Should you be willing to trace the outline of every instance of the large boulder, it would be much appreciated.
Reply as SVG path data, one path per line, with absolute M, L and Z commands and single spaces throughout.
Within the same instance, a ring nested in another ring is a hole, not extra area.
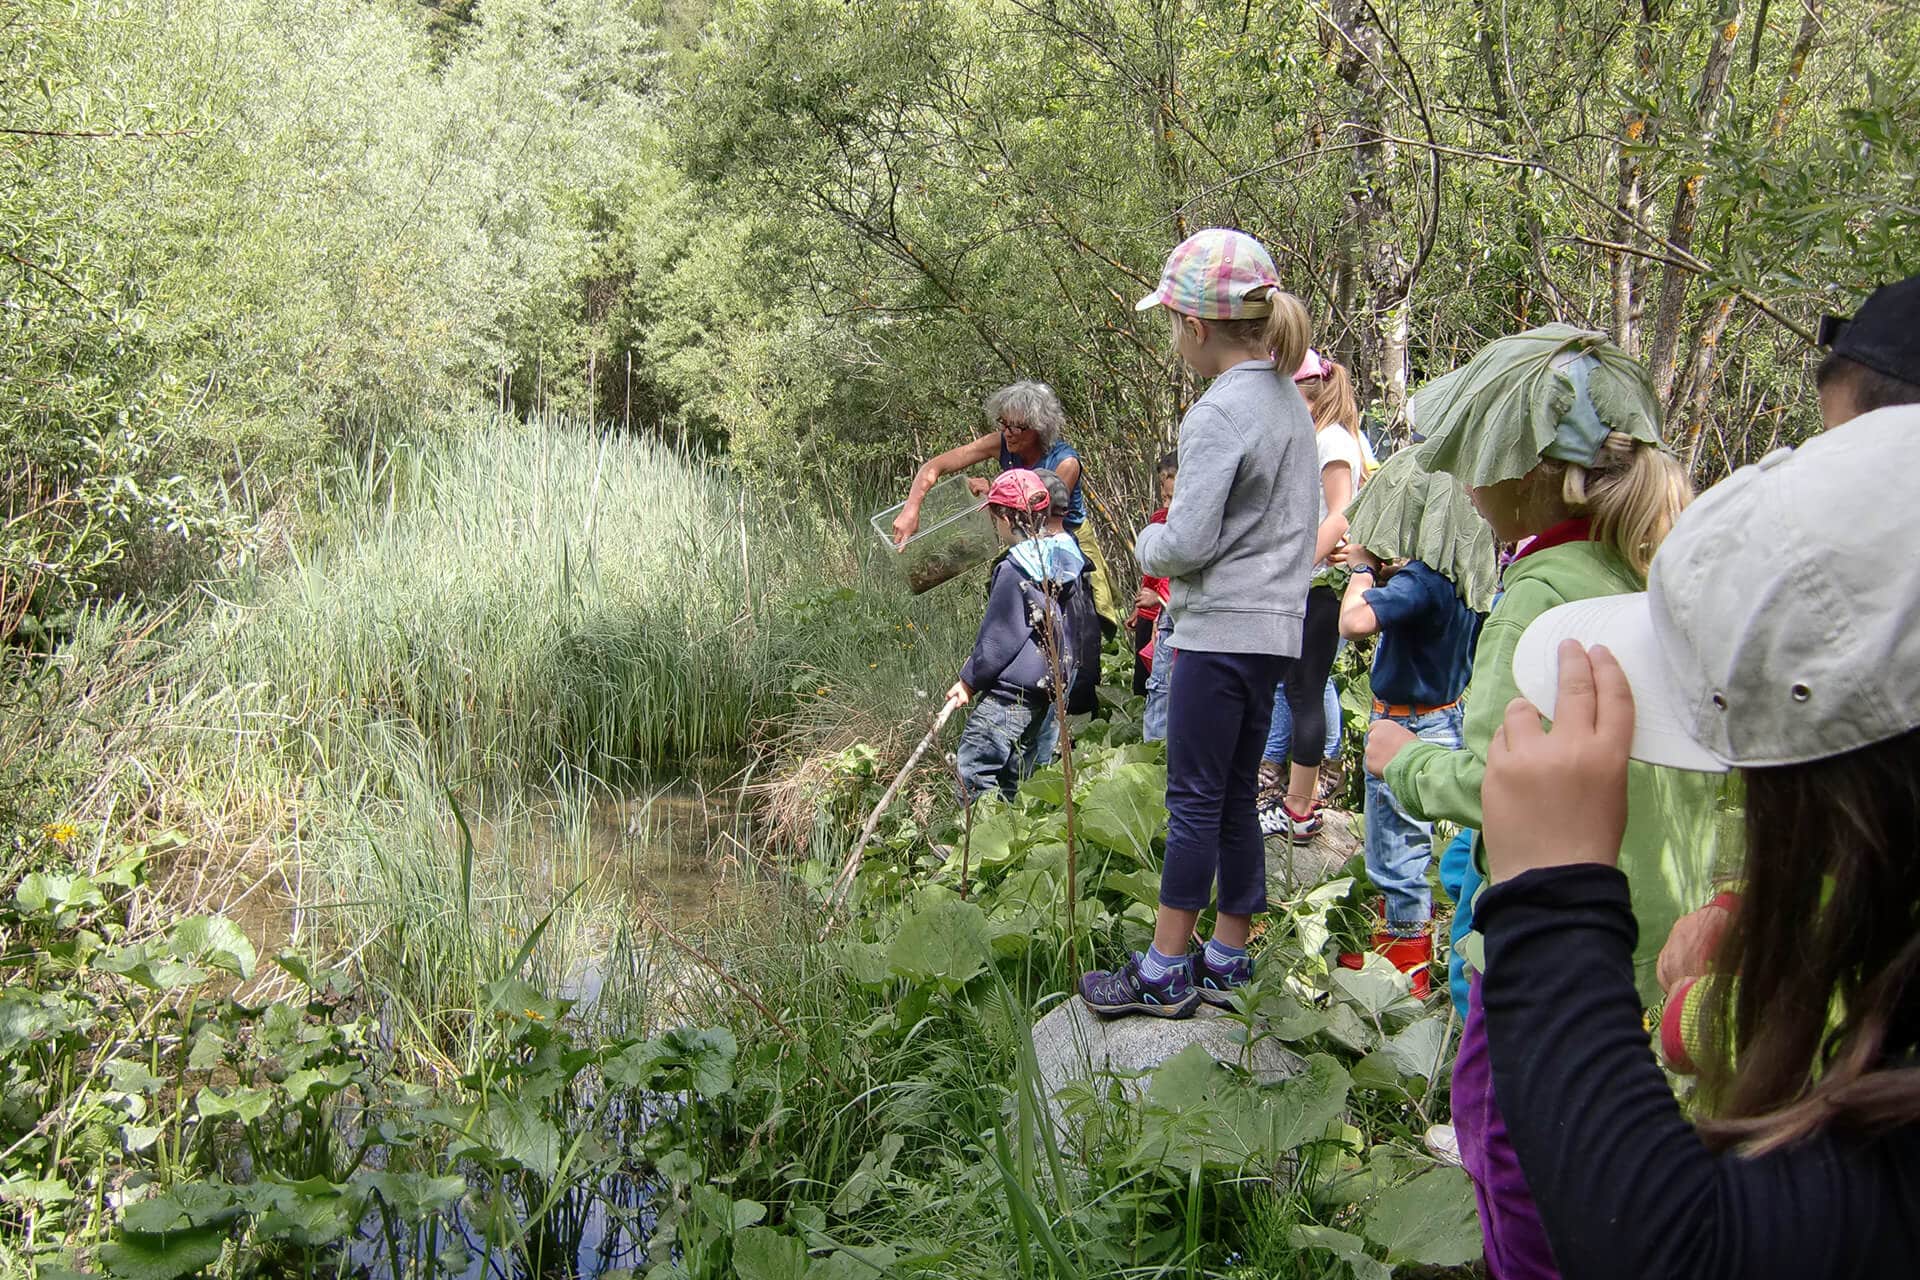
M 1364 847 L 1364 821 L 1361 815 L 1329 808 L 1322 810 L 1322 829 L 1313 838 L 1290 843 L 1285 836 L 1269 837 L 1266 842 L 1267 868 L 1273 891 L 1280 896 L 1294 896 L 1331 878 Z
M 1303 1073 L 1305 1061 L 1271 1037 L 1258 1040 L 1249 1051 L 1234 1038 L 1241 1029 L 1240 1022 L 1205 1004 L 1192 1018 L 1178 1020 L 1144 1016 L 1103 1019 L 1076 997 L 1070 997 L 1041 1018 L 1032 1028 L 1042 1094 L 1061 1139 L 1071 1146 L 1075 1139 L 1054 1096 L 1071 1083 L 1116 1080 L 1126 1096 L 1137 1098 L 1144 1093 L 1154 1069 L 1189 1046 L 1197 1043 L 1219 1062 L 1247 1068 L 1254 1079 L 1263 1084 L 1276 1083 Z

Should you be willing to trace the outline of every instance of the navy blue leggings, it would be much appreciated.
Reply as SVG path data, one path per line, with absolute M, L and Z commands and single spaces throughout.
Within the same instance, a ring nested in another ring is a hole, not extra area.
M 1259 766 L 1271 718 L 1274 691 L 1291 660 L 1274 655 L 1217 653 L 1182 649 L 1172 671 L 1167 739 L 1169 832 L 1160 895 L 1163 907 L 1201 911 L 1211 905 L 1216 878 L 1220 912 L 1250 915 L 1267 909 L 1265 851 L 1256 808 Z

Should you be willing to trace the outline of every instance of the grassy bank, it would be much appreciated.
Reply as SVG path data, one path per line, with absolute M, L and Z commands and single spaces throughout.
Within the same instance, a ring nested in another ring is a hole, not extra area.
M 1144 937 L 1164 825 L 1159 749 L 1135 742 L 1134 705 L 1083 728 L 1071 841 L 1058 768 L 961 825 L 937 765 L 882 826 L 845 913 L 829 918 L 820 886 L 969 644 L 978 599 L 964 582 L 917 600 L 904 595 L 855 509 L 822 517 L 743 501 L 721 473 L 642 443 L 547 427 L 481 424 L 463 440 L 345 469 L 262 566 L 165 614 L 106 609 L 7 692 L 10 857 L 0 950 L 11 969 L 0 1040 L 8 1084 L 0 1225 L 13 1275 L 37 1261 L 132 1275 L 577 1273 L 624 1267 L 652 1277 L 1375 1275 L 1394 1263 L 1458 1261 L 1464 1189 L 1419 1154 L 1418 1131 L 1442 1114 L 1446 1024 L 1382 974 L 1331 974 L 1325 955 L 1345 913 L 1343 885 L 1297 887 L 1261 940 L 1267 978 L 1238 1013 L 1246 1041 L 1283 1040 L 1304 1055 L 1301 1080 L 1265 1089 L 1199 1061 L 1164 1074 L 1144 1100 L 1087 1088 L 1065 1099 L 1082 1142 L 1069 1154 L 1043 1117 L 1028 1024 L 1068 992 L 1078 962 L 1113 955 Z M 756 802 L 712 834 L 728 888 L 698 920 L 679 920 L 594 842 L 611 805 L 678 772 L 751 778 Z

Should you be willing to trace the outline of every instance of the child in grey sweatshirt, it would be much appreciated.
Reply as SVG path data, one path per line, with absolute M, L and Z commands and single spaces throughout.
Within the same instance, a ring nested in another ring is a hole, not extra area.
M 1141 310 L 1164 305 L 1173 315 L 1175 346 L 1186 363 L 1214 382 L 1181 422 L 1178 485 L 1164 525 L 1150 525 L 1137 536 L 1136 553 L 1144 571 L 1171 578 L 1172 643 L 1180 655 L 1172 674 L 1168 730 L 1168 839 L 1153 944 L 1117 970 L 1089 972 L 1081 980 L 1081 996 L 1096 1013 L 1188 1017 L 1202 1000 L 1221 1005 L 1253 974 L 1246 948 L 1253 914 L 1266 908 L 1264 843 L 1256 811 L 1258 769 L 1270 719 L 1275 686 L 1300 647 L 1302 615 L 1313 561 L 1318 469 L 1310 414 L 1291 378 L 1308 345 L 1308 320 L 1300 301 L 1279 289 L 1272 261 L 1260 244 L 1238 232 L 1210 228 L 1184 241 L 1168 260 L 1159 289 L 1138 304 Z M 1187 953 L 1198 915 L 1213 902 L 1216 879 L 1219 889 L 1214 936 L 1198 954 Z

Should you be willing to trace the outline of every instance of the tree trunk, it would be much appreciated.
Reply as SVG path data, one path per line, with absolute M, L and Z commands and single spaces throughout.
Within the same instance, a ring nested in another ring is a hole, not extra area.
M 1642 238 L 1639 228 L 1644 208 L 1642 155 L 1657 141 L 1658 119 L 1636 106 L 1624 114 L 1621 138 L 1616 147 L 1617 188 L 1616 209 L 1612 222 L 1612 240 L 1619 245 L 1635 246 Z M 1630 354 L 1638 355 L 1640 347 L 1640 317 L 1643 304 L 1646 260 L 1634 254 L 1616 251 L 1611 260 L 1612 308 L 1616 343 Z M 1654 27 L 1664 18 L 1671 0 L 1640 0 L 1640 18 L 1635 37 L 1636 90 L 1643 97 L 1650 92 L 1657 78 Z
M 1355 291 L 1363 274 L 1365 281 L 1364 320 L 1356 337 L 1362 352 L 1352 368 L 1357 396 L 1363 408 L 1377 392 L 1385 399 L 1390 427 L 1404 421 L 1408 376 L 1406 304 L 1410 281 L 1393 236 L 1393 213 L 1383 176 L 1394 155 L 1382 121 L 1382 104 L 1389 94 L 1379 71 L 1384 43 L 1381 32 L 1351 0 L 1335 0 L 1330 13 L 1340 36 L 1338 76 L 1350 86 L 1346 124 L 1356 143 L 1351 152 L 1352 178 L 1347 199 L 1348 215 L 1342 241 L 1344 288 Z
M 1804 0 L 1803 19 L 1783 73 L 1775 113 L 1770 124 L 1769 135 L 1774 142 L 1780 140 L 1799 103 L 1799 83 L 1812 48 L 1822 25 L 1823 0 Z
M 1671 395 L 1677 374 L 1676 356 L 1692 272 L 1671 264 L 1664 269 L 1649 358 L 1656 394 L 1665 402 Z M 1703 143 L 1709 141 L 1716 127 L 1738 35 L 1742 0 L 1720 0 L 1715 31 L 1702 73 L 1698 97 L 1698 136 Z M 1678 184 L 1666 238 L 1672 246 L 1684 252 L 1691 249 L 1700 202 L 1700 192 L 1707 176 L 1703 168 L 1695 168 Z

